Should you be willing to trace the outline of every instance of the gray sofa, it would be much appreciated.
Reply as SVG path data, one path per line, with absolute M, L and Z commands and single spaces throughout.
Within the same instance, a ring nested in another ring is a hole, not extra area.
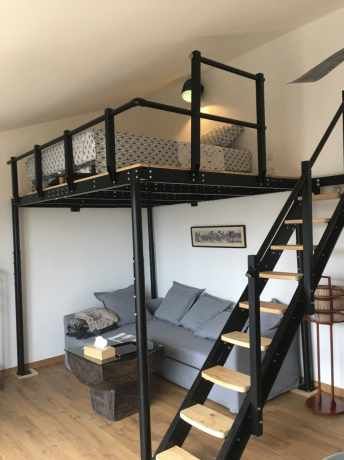
M 148 335 L 150 339 L 163 345 L 165 352 L 160 366 L 159 373 L 165 379 L 187 389 L 190 387 L 213 345 L 215 341 L 196 336 L 189 330 L 166 321 L 158 319 L 149 314 L 147 321 Z M 277 379 L 270 394 L 271 399 L 298 386 L 300 378 L 299 345 L 297 337 L 288 353 Z M 244 395 L 215 385 L 208 398 L 226 407 L 233 413 L 237 413 Z M 249 374 L 249 350 L 239 347 L 234 347 L 227 361 L 224 366 Z M 276 317 L 271 319 L 272 315 L 262 315 L 262 335 L 272 337 L 276 329 Z M 93 343 L 94 337 L 80 340 L 66 335 L 68 322 L 74 315 L 69 315 L 64 318 L 66 346 L 77 344 L 81 346 L 88 343 Z M 123 332 L 135 334 L 135 322 L 103 334 L 104 337 L 110 337 L 118 333 Z M 152 314 L 159 303 L 153 302 L 151 312 Z

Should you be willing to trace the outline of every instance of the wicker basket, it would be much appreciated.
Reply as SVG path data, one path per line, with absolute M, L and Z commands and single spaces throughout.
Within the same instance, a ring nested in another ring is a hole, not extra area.
M 344 287 L 338 286 L 319 285 L 315 292 L 315 314 L 311 318 L 311 320 L 321 323 L 335 323 L 344 322 Z

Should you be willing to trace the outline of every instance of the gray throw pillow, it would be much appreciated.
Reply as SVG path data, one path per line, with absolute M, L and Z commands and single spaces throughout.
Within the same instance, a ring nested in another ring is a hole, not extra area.
M 203 323 L 207 322 L 220 313 L 234 305 L 233 302 L 210 295 L 204 292 L 197 300 L 189 311 L 185 315 L 182 319 L 180 323 L 182 327 L 195 331 L 201 327 Z
M 120 289 L 115 291 L 105 292 L 95 292 L 94 294 L 97 299 L 102 302 L 105 307 L 115 312 L 119 317 L 119 321 L 118 325 L 121 326 L 135 322 L 135 302 L 134 293 L 135 295 L 134 285 L 131 285 L 126 288 Z M 146 307 L 147 320 L 152 319 L 152 316 Z
M 105 292 L 95 292 L 94 294 L 97 299 L 102 302 L 105 307 L 115 312 L 119 317 L 119 325 L 121 326 L 135 322 L 135 306 L 134 291 L 134 287 L 135 286 L 131 285 L 126 288 L 120 289 L 115 291 Z
M 151 314 L 154 314 L 155 312 L 159 307 L 163 299 L 164 298 L 157 297 L 159 298 L 154 298 L 147 301 L 146 306 L 146 307 Z
M 161 303 L 159 307 L 155 312 L 154 316 L 159 319 L 171 322 L 171 323 L 179 325 L 180 321 L 184 315 L 191 307 L 204 290 L 182 284 L 174 281 L 172 286 Z
M 220 313 L 213 318 L 208 322 L 204 323 L 201 327 L 194 332 L 194 335 L 207 339 L 213 340 L 217 340 L 222 330 L 229 318 L 233 310 L 227 310 Z

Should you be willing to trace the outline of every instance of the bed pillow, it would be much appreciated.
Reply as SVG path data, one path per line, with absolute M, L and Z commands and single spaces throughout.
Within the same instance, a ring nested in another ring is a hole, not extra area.
M 155 312 L 154 316 L 159 319 L 164 320 L 179 325 L 181 320 L 185 314 L 191 307 L 204 290 L 197 288 L 188 286 L 174 281 L 172 286 L 169 290 L 158 308 Z
M 250 151 L 245 149 L 226 148 L 228 149 L 224 149 L 224 171 L 245 172 L 252 172 L 252 155 Z
M 217 315 L 227 309 L 234 306 L 233 302 L 210 295 L 204 292 L 197 300 L 189 311 L 185 315 L 182 319 L 180 323 L 184 328 L 189 329 L 193 332 L 200 328 L 203 324 L 208 322 Z
M 210 144 L 225 147 L 231 147 L 235 141 L 243 131 L 244 129 L 243 127 L 234 125 L 226 125 L 228 126 L 223 126 L 215 128 L 209 131 L 205 134 L 201 136 L 201 144 Z
M 220 334 L 224 326 L 228 320 L 233 310 L 225 310 L 214 317 L 209 321 L 205 323 L 198 329 L 194 331 L 194 335 L 203 338 L 211 340 L 216 340 Z

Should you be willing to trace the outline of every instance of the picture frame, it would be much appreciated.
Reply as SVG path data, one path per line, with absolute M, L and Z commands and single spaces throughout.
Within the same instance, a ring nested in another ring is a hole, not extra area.
M 247 247 L 246 232 L 246 225 L 219 225 L 215 226 L 191 226 L 191 241 L 193 247 L 212 248 L 234 248 L 241 249 Z

